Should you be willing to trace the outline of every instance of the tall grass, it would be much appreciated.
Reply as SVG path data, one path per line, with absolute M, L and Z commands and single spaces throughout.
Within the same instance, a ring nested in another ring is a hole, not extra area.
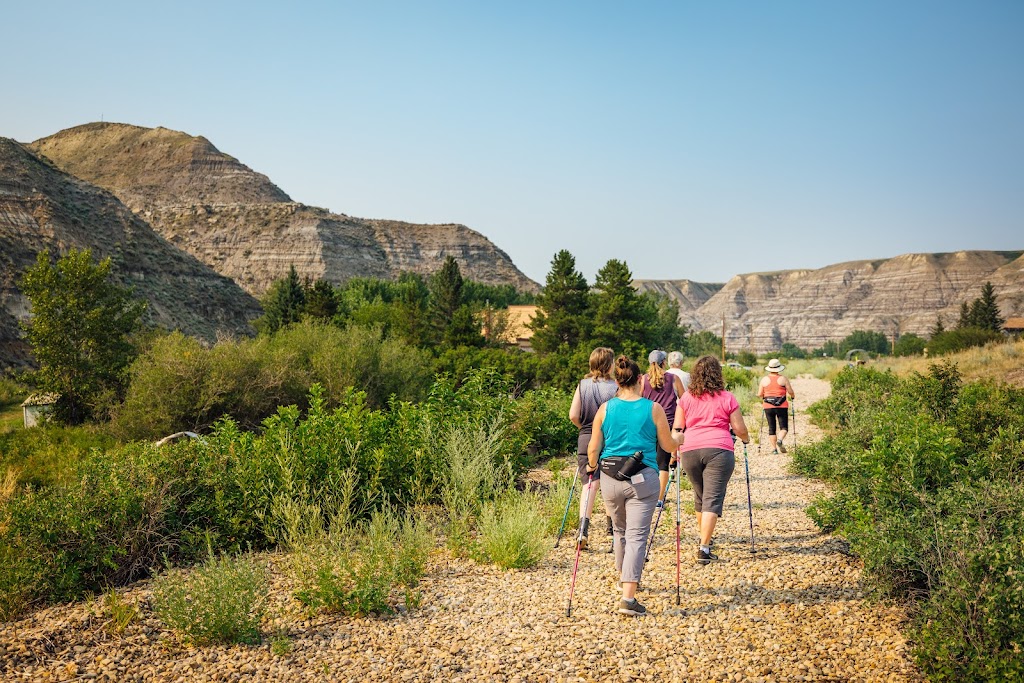
M 880 369 L 888 369 L 900 375 L 907 375 L 914 372 L 927 373 L 930 365 L 940 361 L 955 363 L 964 380 L 971 381 L 989 379 L 1000 381 L 1008 381 L 1019 386 L 1024 386 L 1024 340 L 1020 338 L 973 348 L 943 356 L 939 359 L 916 356 L 880 359 L 874 366 Z
M 485 558 L 506 569 L 533 567 L 542 560 L 549 547 L 541 497 L 533 492 L 511 490 L 496 500 L 485 505 L 480 518 L 480 548 Z

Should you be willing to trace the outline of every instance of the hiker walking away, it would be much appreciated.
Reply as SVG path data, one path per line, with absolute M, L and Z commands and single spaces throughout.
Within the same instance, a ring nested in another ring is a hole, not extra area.
M 649 363 L 649 369 L 642 379 L 642 397 L 649 399 L 662 406 L 667 418 L 670 430 L 674 425 L 676 420 L 678 408 L 678 398 L 685 391 L 682 382 L 676 375 L 667 373 L 665 367 L 667 355 L 663 350 L 655 350 L 650 352 L 648 359 Z M 660 486 L 658 500 L 658 506 L 664 497 L 666 488 L 669 478 L 669 466 L 674 454 L 657 446 L 657 459 Z
M 605 347 L 597 347 L 591 353 L 589 359 L 589 372 L 580 382 L 575 390 L 570 408 L 569 418 L 579 429 L 577 458 L 580 481 L 587 481 L 588 475 L 586 470 L 588 448 L 591 438 L 593 422 L 599 408 L 616 394 L 618 386 L 611 374 L 614 353 L 612 349 Z M 580 518 L 591 518 L 595 500 L 600 487 L 600 478 L 596 475 L 588 496 L 580 495 Z M 588 535 L 582 535 L 581 542 L 584 550 L 589 543 Z M 611 520 L 608 519 L 608 532 L 611 537 Z
M 667 360 L 668 366 L 667 372 L 676 376 L 681 380 L 684 393 L 688 389 L 691 379 L 690 373 L 684 371 L 680 368 L 684 359 L 684 355 L 678 351 L 669 352 Z
M 786 397 L 790 399 L 796 399 L 790 381 L 781 373 L 786 367 L 777 359 L 773 357 L 765 368 L 768 374 L 760 381 L 757 396 L 763 399 L 762 406 L 768 426 L 769 440 L 773 453 L 787 453 L 784 443 L 784 439 L 788 432 L 788 414 L 789 404 Z
M 600 469 L 605 509 L 613 524 L 615 565 L 619 571 L 622 596 L 618 610 L 621 614 L 639 616 L 646 614 L 646 608 L 636 600 L 635 595 L 644 564 L 645 549 L 659 489 L 658 480 L 657 446 L 672 454 L 678 443 L 669 427 L 664 409 L 658 404 L 641 396 L 641 368 L 625 355 L 616 358 L 614 374 L 619 388 L 617 396 L 601 406 L 596 415 L 588 451 L 588 473 Z
M 714 356 L 703 356 L 694 364 L 689 389 L 679 401 L 685 433 L 685 442 L 681 449 L 681 464 L 694 491 L 694 506 L 700 539 L 696 557 L 698 563 L 704 566 L 719 559 L 712 551 L 712 537 L 718 520 L 722 515 L 727 485 L 735 467 L 734 442 L 730 427 L 745 445 L 749 442 L 749 434 L 737 400 L 734 395 L 726 390 L 720 363 Z

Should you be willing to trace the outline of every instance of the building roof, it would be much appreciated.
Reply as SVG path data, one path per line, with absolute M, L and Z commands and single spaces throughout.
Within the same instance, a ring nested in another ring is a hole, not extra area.
M 1008 318 L 1004 324 L 1003 329 L 1010 331 L 1017 331 L 1024 330 L 1024 317 L 1016 317 L 1012 318 Z
M 533 330 L 527 325 L 536 315 L 538 307 L 535 305 L 512 305 L 507 308 L 508 322 L 508 328 L 505 336 L 507 341 L 511 343 L 515 343 L 520 340 L 529 340 L 533 335 Z
M 36 406 L 51 405 L 57 402 L 60 397 L 60 393 L 34 393 L 29 395 L 22 404 L 22 406 Z

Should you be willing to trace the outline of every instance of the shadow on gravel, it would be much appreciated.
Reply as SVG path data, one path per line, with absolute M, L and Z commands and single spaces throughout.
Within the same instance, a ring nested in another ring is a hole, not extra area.
M 828 584 L 817 584 L 801 589 L 767 589 L 762 586 L 754 584 L 728 588 L 707 588 L 685 591 L 681 595 L 682 604 L 678 610 L 672 610 L 672 616 L 688 617 L 720 611 L 729 611 L 740 605 L 754 604 L 763 605 L 817 605 L 829 603 L 858 601 L 863 599 L 862 593 L 857 587 L 839 586 Z M 675 595 L 673 590 L 650 590 L 652 594 Z M 687 607 L 686 602 L 698 598 L 704 605 Z M 763 618 L 753 616 L 752 621 L 761 621 Z M 716 602 L 705 603 L 708 598 Z M 741 614 L 736 618 L 744 618 Z

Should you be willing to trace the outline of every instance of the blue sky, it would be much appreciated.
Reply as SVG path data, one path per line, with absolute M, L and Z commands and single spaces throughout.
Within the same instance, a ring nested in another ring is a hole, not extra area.
M 0 135 L 26 141 L 97 119 L 166 127 L 208 137 L 218 148 L 267 175 L 296 200 L 356 216 L 467 224 L 493 240 L 531 277 L 542 282 L 555 251 L 568 248 L 590 280 L 608 258 L 626 259 L 636 277 L 722 282 L 736 273 L 821 266 L 847 260 L 960 249 L 1024 249 L 1024 3 L 1017 1 L 777 2 L 506 2 L 86 3 L 37 1 L 4 4 L 0 60 L 5 96 L 0 111 Z

